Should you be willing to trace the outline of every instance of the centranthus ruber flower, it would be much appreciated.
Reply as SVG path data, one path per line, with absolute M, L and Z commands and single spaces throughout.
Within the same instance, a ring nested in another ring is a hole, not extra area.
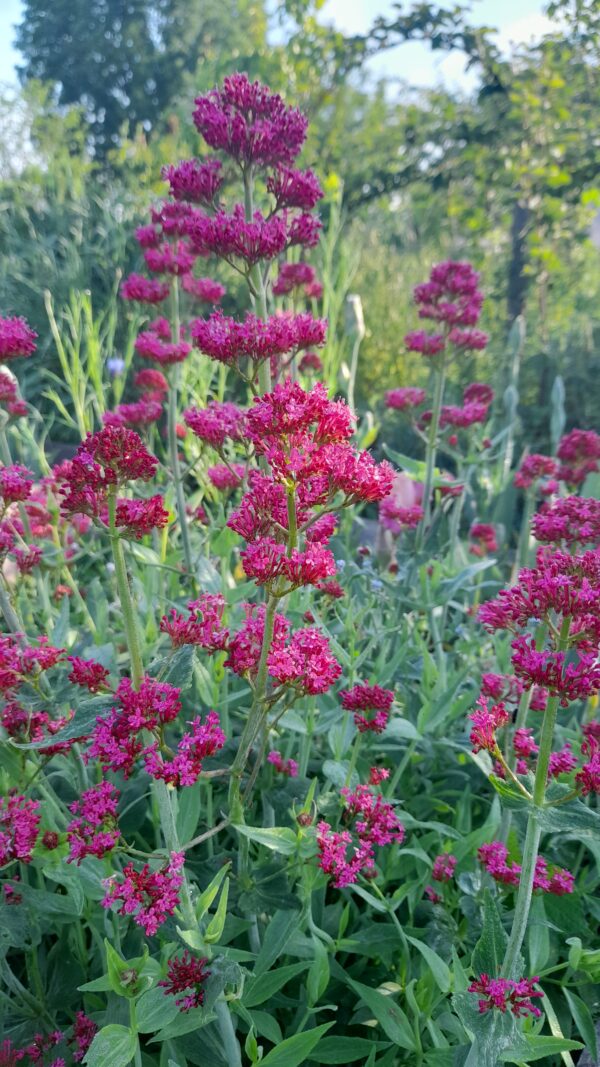
M 185 996 L 179 998 L 175 1002 L 182 1012 L 187 1012 L 196 1007 L 201 1007 L 204 1002 L 205 993 L 204 986 L 211 973 L 204 966 L 209 962 L 207 958 L 193 958 L 186 948 L 181 957 L 172 957 L 167 964 L 167 977 L 158 983 L 158 987 L 164 987 L 166 995 L 174 996 L 184 992 Z
M 29 863 L 32 858 L 32 852 L 38 838 L 39 826 L 41 819 L 39 802 L 16 794 L 11 794 L 0 799 L 0 867 L 14 860 Z
M 560 498 L 551 504 L 545 504 L 532 519 L 532 532 L 537 541 L 562 546 L 597 546 L 600 542 L 600 501 L 590 498 L 572 496 L 564 498 Z
M 173 914 L 179 903 L 179 891 L 183 883 L 184 853 L 171 853 L 169 860 L 159 870 L 152 870 L 149 864 L 145 864 L 139 872 L 131 862 L 126 864 L 121 875 L 115 875 L 104 881 L 106 892 L 101 905 L 108 909 L 114 904 L 118 904 L 117 913 L 132 916 L 136 925 L 142 927 L 147 936 L 153 936 L 169 916 Z
M 483 972 L 468 988 L 468 992 L 474 993 L 479 996 L 478 1006 L 481 1014 L 497 1009 L 503 1014 L 509 1012 L 516 1017 L 520 1018 L 530 1015 L 535 1018 L 539 1018 L 542 1013 L 532 999 L 544 996 L 543 992 L 535 988 L 540 978 L 522 979 L 516 981 L 503 978 L 492 978 Z
M 529 489 L 537 485 L 541 479 L 550 478 L 554 478 L 558 472 L 558 464 L 553 458 L 542 454 L 533 453 L 524 457 L 520 466 L 514 477 L 514 485 L 518 488 L 525 489 Z
M 386 728 L 394 698 L 394 694 L 392 690 L 385 689 L 377 685 L 365 684 L 355 684 L 351 689 L 340 691 L 341 706 L 346 710 L 354 712 L 354 723 L 360 733 L 371 732 L 377 734 L 383 733 Z M 366 716 L 361 712 L 376 712 L 371 716 Z
M 273 766 L 276 771 L 284 776 L 293 778 L 298 776 L 298 763 L 293 758 L 285 759 L 278 750 L 272 750 L 267 757 L 267 761 Z
M 477 702 L 477 709 L 468 716 L 473 724 L 471 729 L 470 738 L 474 753 L 484 750 L 494 753 L 498 746 L 496 736 L 496 732 L 512 720 L 503 702 L 494 704 L 490 707 L 485 696 L 480 696 Z
M 194 785 L 202 772 L 204 760 L 219 751 L 225 743 L 226 737 L 219 724 L 219 717 L 216 712 L 212 711 L 205 716 L 204 723 L 199 716 L 189 723 L 191 729 L 178 741 L 176 753 L 172 759 L 164 759 L 157 744 L 149 747 L 145 754 L 145 768 L 153 779 L 165 781 L 170 785 L 180 787 Z
M 223 449 L 226 441 L 239 441 L 243 438 L 245 413 L 237 404 L 227 402 L 210 401 L 205 408 L 190 408 L 184 411 L 184 419 L 186 424 L 199 439 L 219 451 Z
M 35 352 L 37 333 L 29 326 L 24 318 L 20 317 L 5 318 L 0 316 L 0 362 L 5 362 L 15 358 L 31 356 Z
M 557 455 L 560 462 L 558 473 L 558 478 L 571 486 L 576 487 L 582 485 L 588 475 L 599 470 L 600 452 L 600 436 L 595 431 L 575 429 L 561 438 L 557 451 Z
M 426 392 L 424 389 L 415 387 L 401 387 L 386 391 L 384 399 L 386 407 L 394 410 L 405 411 L 409 411 L 419 406 L 425 402 L 426 396 Z
M 78 866 L 86 856 L 104 857 L 116 847 L 120 838 L 117 819 L 118 809 L 119 790 L 108 782 L 104 781 L 98 785 L 82 793 L 81 799 L 70 806 L 70 810 L 75 817 L 66 828 L 70 852 L 68 862 L 76 862 Z
M 437 881 L 442 882 L 447 882 L 451 880 L 454 875 L 455 868 L 457 863 L 457 858 L 451 854 L 444 853 L 436 857 L 433 864 L 432 873 L 432 878 Z
M 346 817 L 354 822 L 353 830 L 333 831 L 329 823 L 322 821 L 317 825 L 317 840 L 320 868 L 330 876 L 334 886 L 341 888 L 356 882 L 361 872 L 369 878 L 375 870 L 375 847 L 396 843 L 401 844 L 404 838 L 404 829 L 391 805 L 366 785 L 359 785 L 353 792 L 350 788 L 341 789 Z

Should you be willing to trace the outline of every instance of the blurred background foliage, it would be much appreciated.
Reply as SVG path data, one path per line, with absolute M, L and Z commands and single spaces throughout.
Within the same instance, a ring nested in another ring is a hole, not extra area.
M 600 427 L 600 272 L 596 236 L 600 233 L 600 142 L 595 111 L 600 92 L 600 12 L 595 2 L 557 0 L 546 8 L 557 29 L 506 56 L 499 53 L 489 29 L 473 29 L 463 8 L 424 3 L 397 6 L 392 17 L 376 19 L 367 34 L 349 37 L 325 25 L 322 0 L 287 0 L 268 6 L 260 0 L 26 0 L 15 40 L 22 57 L 19 90 L 7 89 L 0 99 L 0 311 L 25 315 L 39 332 L 46 367 L 56 369 L 56 354 L 46 315 L 44 291 L 50 289 L 58 314 L 76 291 L 89 291 L 93 315 L 113 317 L 120 275 L 141 266 L 132 231 L 165 188 L 160 179 L 161 164 L 196 154 L 199 144 L 191 122 L 192 98 L 236 68 L 267 81 L 310 115 L 311 132 L 302 163 L 317 168 L 328 192 L 322 211 L 325 237 L 316 255 L 325 286 L 325 310 L 334 320 L 328 355 L 331 385 L 349 359 L 353 341 L 344 334 L 343 302 L 349 290 L 362 296 L 367 332 L 361 347 L 356 397 L 360 409 L 379 410 L 383 391 L 396 385 L 421 384 L 427 371 L 418 356 L 405 352 L 401 337 L 416 324 L 410 291 L 435 261 L 448 257 L 471 259 L 481 272 L 487 297 L 484 327 L 492 334 L 488 352 L 455 369 L 455 394 L 474 373 L 494 381 L 501 410 L 506 388 L 518 386 L 519 414 L 532 448 L 548 448 L 551 396 L 557 377 L 563 380 L 567 426 Z M 460 50 L 479 76 L 472 94 L 374 83 L 366 65 L 376 53 L 417 38 L 437 51 Z M 119 356 L 128 343 L 126 316 L 121 312 L 103 357 Z M 32 400 L 43 387 L 38 368 L 27 367 L 25 387 Z M 402 446 L 402 428 L 386 417 L 389 442 Z M 228 298 L 231 308 L 237 299 L 235 285 Z

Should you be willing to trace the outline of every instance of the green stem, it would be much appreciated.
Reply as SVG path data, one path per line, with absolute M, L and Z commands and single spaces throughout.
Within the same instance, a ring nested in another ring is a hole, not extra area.
M 185 495 L 179 460 L 179 449 L 177 437 L 177 411 L 178 393 L 181 370 L 180 364 L 175 364 L 170 377 L 169 387 L 168 421 L 168 441 L 170 464 L 175 487 L 176 507 L 186 569 L 189 574 L 193 575 L 193 564 L 186 509 Z M 171 292 L 172 342 L 177 345 L 180 341 L 180 324 L 178 280 L 176 276 L 172 279 Z
M 142 1067 L 142 1059 L 137 1027 L 136 1006 L 135 1000 L 130 999 L 129 1003 L 130 1011 L 130 1025 L 131 1031 L 136 1035 L 136 1044 L 134 1056 L 134 1067 Z
M 519 958 L 526 932 L 531 902 L 535 869 L 541 835 L 540 816 L 544 803 L 553 738 L 559 703 L 559 696 L 552 696 L 548 699 L 542 727 L 533 792 L 533 800 L 530 808 L 523 852 L 523 862 L 511 931 L 502 968 L 502 976 L 511 979 L 517 977 Z M 563 652 L 568 648 L 571 618 L 567 616 L 563 621 L 556 651 Z
M 423 496 L 423 516 L 418 530 L 416 544 L 417 552 L 422 549 L 426 533 L 430 523 L 431 515 L 431 498 L 436 456 L 440 417 L 443 400 L 446 372 L 446 363 L 443 359 L 439 366 L 435 368 L 435 386 L 431 420 L 426 451 L 426 466 Z
M 240 1047 L 237 1039 L 233 1022 L 227 1003 L 223 998 L 219 998 L 215 1004 L 215 1011 L 225 1054 L 225 1057 L 228 1067 L 242 1067 L 242 1063 Z
M 126 565 L 122 541 L 116 529 L 115 521 L 116 513 L 116 487 L 110 487 L 108 493 L 108 503 L 109 525 L 117 588 L 122 613 L 126 639 L 130 658 L 131 678 L 134 689 L 138 689 L 144 677 L 144 671 L 139 630 Z
M 259 736 L 262 724 L 267 714 L 264 704 L 268 679 L 268 656 L 273 638 L 277 598 L 271 594 L 266 604 L 263 639 L 253 699 L 249 714 L 240 739 L 236 756 L 232 765 L 229 796 L 230 816 L 232 824 L 243 822 L 243 807 L 241 802 L 240 789 L 241 778 L 255 740 Z
M 351 783 L 352 776 L 356 768 L 358 758 L 362 745 L 363 735 L 359 731 L 356 736 L 352 747 L 351 756 L 345 782 L 345 786 L 348 787 Z
M 255 264 L 252 268 L 249 275 L 251 295 L 258 315 L 265 321 L 268 317 L 266 294 L 266 289 L 259 264 Z M 245 218 L 247 222 L 252 221 L 254 206 L 253 202 L 254 190 L 254 176 L 252 167 L 248 166 L 243 172 L 244 192 Z M 260 392 L 264 394 L 271 391 L 271 378 L 270 359 L 265 359 L 259 366 L 258 374 Z
M 533 491 L 527 491 L 525 497 L 519 541 L 514 567 L 513 578 L 515 582 L 520 568 L 528 566 L 529 554 L 530 527 L 535 504 L 535 499 Z

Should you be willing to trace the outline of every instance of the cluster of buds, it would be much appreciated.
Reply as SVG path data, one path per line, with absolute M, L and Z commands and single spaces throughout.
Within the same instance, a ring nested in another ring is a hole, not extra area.
M 430 320 L 443 327 L 443 332 L 429 333 L 423 330 L 414 331 L 406 335 L 404 340 L 408 349 L 431 358 L 445 357 L 450 347 L 457 351 L 484 349 L 488 339 L 486 334 L 476 328 L 481 312 L 483 296 L 478 287 L 479 277 L 469 262 L 446 261 L 433 267 L 428 281 L 415 287 L 414 296 L 420 318 Z

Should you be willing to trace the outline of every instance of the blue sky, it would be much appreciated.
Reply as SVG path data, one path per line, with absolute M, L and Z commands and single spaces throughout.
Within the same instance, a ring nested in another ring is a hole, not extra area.
M 414 86 L 430 86 L 442 83 L 450 87 L 471 88 L 472 78 L 465 74 L 462 57 L 458 54 L 432 54 L 425 45 L 409 42 L 376 58 L 372 64 L 372 73 L 400 79 Z M 474 0 L 472 12 L 472 22 L 497 27 L 499 44 L 507 49 L 511 42 L 522 42 L 539 36 L 551 25 L 543 13 L 543 0 Z M 334 23 L 342 31 L 357 33 L 364 31 L 376 16 L 391 14 L 394 0 L 327 0 L 322 10 L 321 19 Z M 21 0 L 0 0 L 0 82 L 15 82 L 14 66 L 19 58 L 13 47 L 14 25 L 19 22 L 21 13 Z

